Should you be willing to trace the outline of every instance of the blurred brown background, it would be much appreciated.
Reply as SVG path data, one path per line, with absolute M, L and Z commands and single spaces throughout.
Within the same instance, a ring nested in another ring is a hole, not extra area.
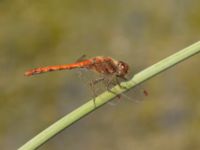
M 41 66 L 71 63 L 84 53 L 90 57 L 101 55 L 109 56 L 129 63 L 133 72 L 137 72 L 149 66 L 191 44 L 199 40 L 200 34 L 200 0 L 154 0 L 150 1 L 142 0 L 83 0 L 47 0 L 33 1 L 17 0 L 9 1 L 1 0 L 0 5 L 0 102 L 0 148 L 6 150 L 16 149 L 41 131 L 66 114 L 70 112 L 91 98 L 91 90 L 78 79 L 75 71 L 67 71 L 50 73 L 27 78 L 22 75 L 28 69 Z M 195 56 L 142 84 L 151 93 L 141 103 L 137 104 L 127 100 L 123 100 L 115 106 L 106 105 L 89 115 L 61 133 L 40 148 L 42 150 L 68 149 L 73 150 L 93 149 L 98 150 L 130 150 L 134 149 L 141 150 L 200 150 L 200 102 L 199 79 L 200 69 L 199 56 Z

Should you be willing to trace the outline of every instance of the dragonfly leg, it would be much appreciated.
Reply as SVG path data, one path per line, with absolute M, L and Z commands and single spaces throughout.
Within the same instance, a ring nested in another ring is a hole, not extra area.
M 112 83 L 113 86 L 118 85 L 120 88 L 127 89 L 127 88 L 121 85 L 119 80 L 118 76 L 114 76 L 113 75 L 112 80 L 109 81 L 106 87 L 107 87 L 107 90 L 112 93 L 116 95 L 117 95 L 118 98 L 121 98 L 121 96 L 127 97 L 129 96 L 124 95 L 123 93 L 119 94 L 118 95 L 109 88 L 109 87 Z M 129 80 L 125 78 L 125 77 L 121 79 L 127 80 Z M 131 98 L 127 98 L 129 99 Z
M 119 78 L 123 79 L 125 81 L 129 80 L 124 76 L 120 76 Z
M 116 84 L 121 88 L 123 89 L 127 89 L 127 88 L 121 85 L 119 80 L 117 76 L 116 75 L 115 80 Z M 125 79 L 126 82 L 128 80 L 126 78 L 122 78 Z
M 115 95 L 119 98 L 121 97 L 121 96 L 111 90 L 110 86 L 113 85 L 117 85 L 113 82 L 114 80 L 113 79 L 114 75 L 111 79 L 107 80 L 107 82 L 105 84 L 107 91 L 109 91 L 109 92 L 114 94 Z
M 95 89 L 95 84 L 96 84 L 104 80 L 106 78 L 102 77 L 91 81 L 89 84 L 93 94 L 93 102 L 95 107 L 96 107 L 95 98 L 96 96 L 97 98 L 97 95 Z

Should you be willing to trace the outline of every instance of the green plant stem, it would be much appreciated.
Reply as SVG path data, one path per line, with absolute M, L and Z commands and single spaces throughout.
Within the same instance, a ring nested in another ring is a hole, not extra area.
M 116 95 L 110 92 L 107 91 L 95 98 L 95 102 L 96 106 L 94 106 L 93 100 L 88 101 L 88 102 L 62 118 L 37 135 L 29 141 L 19 148 L 19 150 L 33 150 L 37 148 L 54 136 L 80 119 L 93 111 L 109 101 L 115 97 L 116 97 Z M 118 87 L 120 86 L 115 86 L 114 88 L 110 89 L 117 94 L 119 94 L 127 90 L 136 86 L 167 69 L 196 54 L 200 52 L 200 41 L 196 43 L 172 55 L 164 59 L 159 62 L 140 72 L 134 76 L 131 80 L 127 82 L 123 82 L 121 85 L 127 89 Z

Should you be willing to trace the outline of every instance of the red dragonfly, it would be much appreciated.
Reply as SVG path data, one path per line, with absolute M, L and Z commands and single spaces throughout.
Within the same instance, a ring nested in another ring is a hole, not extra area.
M 39 68 L 32 69 L 24 73 L 26 74 L 23 75 L 27 76 L 31 76 L 37 74 L 53 71 L 64 70 L 69 70 L 77 68 L 86 68 L 86 69 L 94 71 L 104 75 L 113 75 L 115 76 L 126 80 L 126 76 L 129 70 L 129 68 L 128 64 L 122 61 L 119 61 L 114 59 L 110 57 L 99 56 L 88 59 L 82 59 L 86 56 L 84 54 L 79 60 L 74 63 L 70 64 L 60 65 L 43 67 Z
M 101 74 L 104 76 L 91 82 L 90 85 L 93 91 L 95 98 L 96 96 L 96 95 L 93 87 L 95 86 L 93 85 L 103 80 L 107 80 L 106 86 L 107 90 L 113 93 L 110 89 L 109 87 L 112 85 L 116 85 L 117 84 L 121 87 L 118 79 L 120 78 L 124 80 L 128 80 L 125 78 L 129 71 L 129 67 L 128 64 L 122 61 L 119 61 L 112 58 L 111 57 L 99 56 L 88 59 L 85 59 L 85 55 L 82 56 L 82 57 L 78 59 L 75 63 L 70 64 L 60 65 L 51 66 L 43 67 L 32 69 L 24 73 L 25 76 L 30 76 L 34 75 L 48 72 L 53 71 L 65 70 L 69 70 L 77 68 L 84 68 Z M 108 81 L 106 78 L 106 75 L 112 76 L 111 77 Z M 144 91 L 144 95 L 147 95 L 146 92 L 147 91 Z

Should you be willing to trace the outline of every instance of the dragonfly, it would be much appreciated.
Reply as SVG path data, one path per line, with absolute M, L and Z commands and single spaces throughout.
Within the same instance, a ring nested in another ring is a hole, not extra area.
M 78 68 L 84 68 L 91 71 L 96 72 L 102 75 L 102 77 L 91 81 L 90 84 L 94 94 L 94 97 L 96 97 L 96 94 L 94 89 L 94 85 L 102 81 L 106 81 L 106 89 L 114 94 L 116 94 L 110 90 L 110 86 L 113 85 L 118 85 L 123 88 L 125 88 L 120 85 L 120 81 L 119 79 L 127 80 L 127 77 L 126 77 L 130 70 L 130 68 L 128 64 L 123 61 L 119 60 L 117 60 L 111 57 L 101 56 L 93 57 L 89 59 L 86 59 L 86 55 L 82 55 L 76 62 L 70 64 L 58 65 L 42 67 L 31 69 L 25 72 L 24 76 L 31 76 L 39 74 L 44 73 L 55 71 L 66 70 L 70 70 Z M 108 78 L 107 80 L 106 76 L 110 76 L 109 80 Z M 144 94 L 147 95 L 146 93 L 148 92 L 144 91 Z
M 82 59 L 86 56 L 84 55 L 80 58 L 74 63 L 62 65 L 49 66 L 45 67 L 36 68 L 26 71 L 24 75 L 26 76 L 30 76 L 43 73 L 54 71 L 65 70 L 69 70 L 77 68 L 85 68 L 92 71 L 97 72 L 104 75 L 113 75 L 115 76 L 126 80 L 126 77 L 125 77 L 128 73 L 129 72 L 129 68 L 128 64 L 122 61 L 119 61 L 112 58 L 111 57 L 99 56 L 88 59 Z

